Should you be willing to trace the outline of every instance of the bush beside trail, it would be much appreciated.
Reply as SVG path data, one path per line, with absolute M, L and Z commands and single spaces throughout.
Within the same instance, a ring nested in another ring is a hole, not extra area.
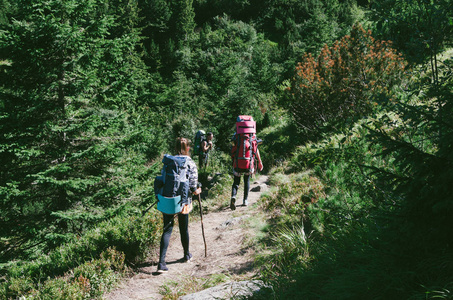
M 71 299 L 82 298 L 88 298 L 99 296 L 113 286 L 118 279 L 128 270 L 125 262 L 134 262 L 138 261 L 147 255 L 152 246 L 156 245 L 159 240 L 159 233 L 160 215 L 154 212 L 143 217 L 134 216 L 130 217 L 120 216 L 104 222 L 95 229 L 76 239 L 33 261 L 27 262 L 13 262 L 3 267 L 8 271 L 3 274 L 3 279 L 0 285 L 2 293 L 6 298 L 11 299 L 26 295 L 33 299 L 39 299 L 49 297 L 65 298 L 66 296 Z M 66 293 L 59 294 L 59 291 L 66 291 Z

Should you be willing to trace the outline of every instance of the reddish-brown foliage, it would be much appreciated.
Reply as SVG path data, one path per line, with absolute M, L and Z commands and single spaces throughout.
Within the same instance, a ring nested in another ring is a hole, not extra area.
M 370 31 L 364 30 L 362 26 L 357 25 L 352 28 L 351 34 L 334 43 L 331 47 L 324 46 L 317 59 L 310 54 L 305 54 L 301 62 L 297 65 L 289 92 L 291 100 L 290 106 L 296 122 L 301 126 L 309 130 L 314 130 L 326 124 L 330 124 L 352 116 L 364 115 L 372 111 L 376 98 L 383 95 L 390 96 L 390 90 L 395 85 L 401 83 L 402 75 L 406 64 L 402 57 L 391 46 L 390 41 L 378 41 L 373 38 Z

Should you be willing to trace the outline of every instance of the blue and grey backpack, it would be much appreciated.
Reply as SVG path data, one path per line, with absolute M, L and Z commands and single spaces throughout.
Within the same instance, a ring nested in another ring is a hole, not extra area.
M 157 207 L 158 210 L 166 214 L 175 214 L 181 212 L 182 208 L 187 202 L 191 200 L 189 196 L 189 174 L 187 170 L 187 157 L 183 156 L 174 156 L 166 154 L 162 160 L 163 164 L 161 175 L 156 177 L 154 183 L 154 191 L 158 200 Z

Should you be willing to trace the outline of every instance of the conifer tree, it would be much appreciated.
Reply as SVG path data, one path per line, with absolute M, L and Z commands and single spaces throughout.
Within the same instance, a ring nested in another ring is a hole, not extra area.
M 19 1 L 21 9 L 17 14 L 11 15 L 11 23 L 3 27 L 0 37 L 0 89 L 1 96 L 0 110 L 0 159 L 2 166 L 0 173 L 0 213 L 2 242 L 0 250 L 4 260 L 13 252 L 16 257 L 36 250 L 36 244 L 43 250 L 49 249 L 107 216 L 116 206 L 120 199 L 120 185 L 116 184 L 113 170 L 121 153 L 116 148 L 127 122 L 125 110 L 132 106 L 146 78 L 143 66 L 134 49 L 139 39 L 137 31 L 132 26 L 118 35 L 114 24 L 119 18 L 119 9 L 109 13 L 105 2 L 96 0 L 82 1 L 26 1 Z
M 168 37 L 169 20 L 171 16 L 171 12 L 169 4 L 164 0 L 145 0 L 138 3 L 141 17 L 140 26 L 142 29 L 142 34 L 144 38 L 143 45 L 145 54 L 144 58 L 147 65 L 151 67 L 153 71 L 158 70 L 161 65 L 160 56 L 161 56 L 160 51 Z
M 193 0 L 176 0 L 172 2 L 172 13 L 171 24 L 174 37 L 179 41 L 183 40 L 187 40 L 187 36 L 192 32 L 195 26 L 194 19 L 195 15 L 193 7 Z

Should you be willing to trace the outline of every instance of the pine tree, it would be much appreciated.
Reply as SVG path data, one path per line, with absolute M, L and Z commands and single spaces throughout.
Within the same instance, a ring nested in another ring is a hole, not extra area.
M 109 215 L 120 201 L 121 185 L 115 183 L 113 171 L 121 154 L 116 148 L 127 121 L 124 111 L 133 104 L 146 80 L 146 74 L 140 60 L 135 51 L 139 38 L 133 24 L 119 35 L 116 31 L 115 22 L 120 19 L 119 9 L 109 13 L 105 2 L 96 0 L 84 1 L 51 1 L 20 1 L 21 10 L 11 16 L 13 21 L 4 27 L 0 40 L 0 89 L 1 96 L 0 111 L 0 159 L 2 166 L 0 173 L 0 212 L 2 243 L 0 250 L 4 260 L 13 253 L 16 257 L 36 250 L 36 244 L 43 250 L 47 250 Z M 129 17 L 122 15 L 122 21 L 134 20 L 134 9 Z
M 171 2 L 172 12 L 171 24 L 174 37 L 179 41 L 187 40 L 188 35 L 193 31 L 195 26 L 194 19 L 195 15 L 193 7 L 193 0 L 176 0 Z

